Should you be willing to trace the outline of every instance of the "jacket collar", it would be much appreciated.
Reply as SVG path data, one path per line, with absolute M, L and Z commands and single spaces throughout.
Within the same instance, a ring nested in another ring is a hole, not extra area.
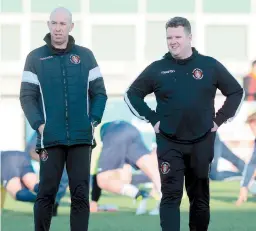
M 75 44 L 75 40 L 70 34 L 69 36 L 68 43 L 66 49 L 59 49 L 54 47 L 51 43 L 51 37 L 50 33 L 47 33 L 44 38 L 43 40 L 45 41 L 47 45 L 50 49 L 52 53 L 52 54 L 59 55 L 70 52 Z
M 188 62 L 193 59 L 199 54 L 195 47 L 192 47 L 192 55 L 190 57 L 183 59 L 176 59 L 172 56 L 170 52 L 167 52 L 163 57 L 164 59 L 168 59 L 173 61 L 174 62 L 178 64 L 182 64 L 181 65 L 188 63 Z

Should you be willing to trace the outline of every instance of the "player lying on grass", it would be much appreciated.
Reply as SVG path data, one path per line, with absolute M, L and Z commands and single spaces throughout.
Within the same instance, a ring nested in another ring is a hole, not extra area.
M 239 196 L 237 202 L 236 200 L 236 205 L 239 206 L 243 203 L 247 201 L 248 197 L 248 192 L 250 192 L 255 195 L 256 195 L 256 140 L 255 138 L 254 149 L 251 158 L 247 166 L 245 167 L 244 176 L 241 182 L 241 186 Z M 255 112 L 249 115 L 246 122 L 247 122 L 254 136 L 256 137 L 256 109 Z
M 211 165 L 210 175 L 209 176 L 211 180 L 221 181 L 229 179 L 234 179 L 238 177 L 240 177 L 241 179 L 244 170 L 245 164 L 245 162 L 232 152 L 227 146 L 220 138 L 218 133 L 216 133 L 216 136 L 214 146 L 214 157 L 213 161 Z M 236 167 L 237 171 L 218 171 L 218 165 L 219 161 L 221 158 L 225 159 L 231 163 Z
M 117 179 L 123 181 L 124 184 L 129 183 L 137 187 L 140 185 L 142 186 L 146 186 L 150 190 L 149 195 L 155 199 L 157 203 L 156 208 L 149 212 L 150 215 L 159 215 L 159 204 L 160 200 L 159 196 L 159 192 L 157 192 L 153 184 L 153 188 L 152 186 L 152 182 L 143 172 L 139 172 L 134 174 L 130 168 L 132 168 L 132 166 L 125 164 L 122 171 L 120 168 L 119 175 L 116 175 Z M 99 205 L 99 201 L 102 194 L 102 190 L 99 186 L 97 182 L 97 174 L 94 174 L 92 177 L 91 201 L 90 206 L 90 211 L 92 212 L 107 211 L 109 212 L 118 211 L 118 207 L 115 205 L 109 204 L 105 204 Z M 145 205 L 143 209 L 141 212 L 145 212 L 146 207 Z M 120 174 L 122 177 L 122 179 L 121 179 Z
M 100 135 L 102 143 L 102 150 L 98 161 L 97 178 L 98 187 L 109 192 L 127 196 L 135 199 L 140 202 L 136 212 L 137 215 L 146 213 L 146 202 L 149 196 L 147 192 L 143 190 L 139 190 L 137 186 L 131 184 L 132 176 L 132 168 L 141 170 L 153 183 L 159 199 L 161 198 L 161 191 L 160 178 L 157 161 L 156 154 L 149 151 L 145 145 L 138 129 L 129 123 L 124 121 L 114 121 L 103 124 L 100 130 Z M 97 210 L 97 196 L 92 196 L 91 211 Z
M 31 158 L 27 152 L 15 151 L 1 151 L 1 183 L 5 189 L 15 200 L 25 202 L 35 202 L 36 198 L 36 194 L 38 191 L 38 178 L 32 166 L 31 162 Z

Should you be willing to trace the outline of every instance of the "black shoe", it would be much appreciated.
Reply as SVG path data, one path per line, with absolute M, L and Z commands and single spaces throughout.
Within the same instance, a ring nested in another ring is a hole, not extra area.
M 149 195 L 147 191 L 141 190 L 137 193 L 137 194 L 135 198 L 137 202 L 139 202 L 138 206 L 136 210 L 136 215 L 141 215 L 146 213 L 147 211 L 147 203 Z
M 147 199 L 149 197 L 149 193 L 148 192 L 144 190 L 140 190 L 137 194 L 135 198 L 137 200 L 135 201 L 140 201 L 144 199 Z
M 55 203 L 53 207 L 53 211 L 52 215 L 55 216 L 59 215 L 58 214 L 58 208 L 59 204 L 57 203 Z

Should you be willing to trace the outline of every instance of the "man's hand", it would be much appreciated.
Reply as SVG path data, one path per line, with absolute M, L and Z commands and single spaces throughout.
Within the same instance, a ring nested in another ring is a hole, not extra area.
M 211 132 L 216 132 L 218 130 L 218 126 L 214 121 L 214 126 L 211 130 Z
M 97 202 L 93 201 L 91 201 L 90 204 L 90 212 L 93 213 L 98 212 L 98 206 Z
M 42 136 L 44 130 L 45 124 L 41 124 L 38 129 L 38 130 Z
M 236 201 L 236 205 L 239 206 L 243 204 L 243 203 L 247 201 L 248 197 L 248 189 L 246 187 L 242 187 L 240 190 L 240 192 L 238 200 Z
M 155 125 L 154 127 L 155 133 L 159 133 L 159 131 L 160 121 L 158 121 Z

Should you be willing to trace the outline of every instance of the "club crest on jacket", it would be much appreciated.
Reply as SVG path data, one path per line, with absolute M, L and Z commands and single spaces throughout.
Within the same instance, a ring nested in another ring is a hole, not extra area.
M 193 77 L 198 80 L 203 78 L 203 73 L 201 69 L 197 68 L 195 68 L 192 72 Z
M 71 56 L 70 54 L 70 61 L 74 64 L 79 64 L 80 62 L 80 57 L 77 55 L 72 54 Z
M 45 162 L 48 158 L 48 154 L 46 150 L 44 149 L 42 149 L 40 156 L 41 160 Z

